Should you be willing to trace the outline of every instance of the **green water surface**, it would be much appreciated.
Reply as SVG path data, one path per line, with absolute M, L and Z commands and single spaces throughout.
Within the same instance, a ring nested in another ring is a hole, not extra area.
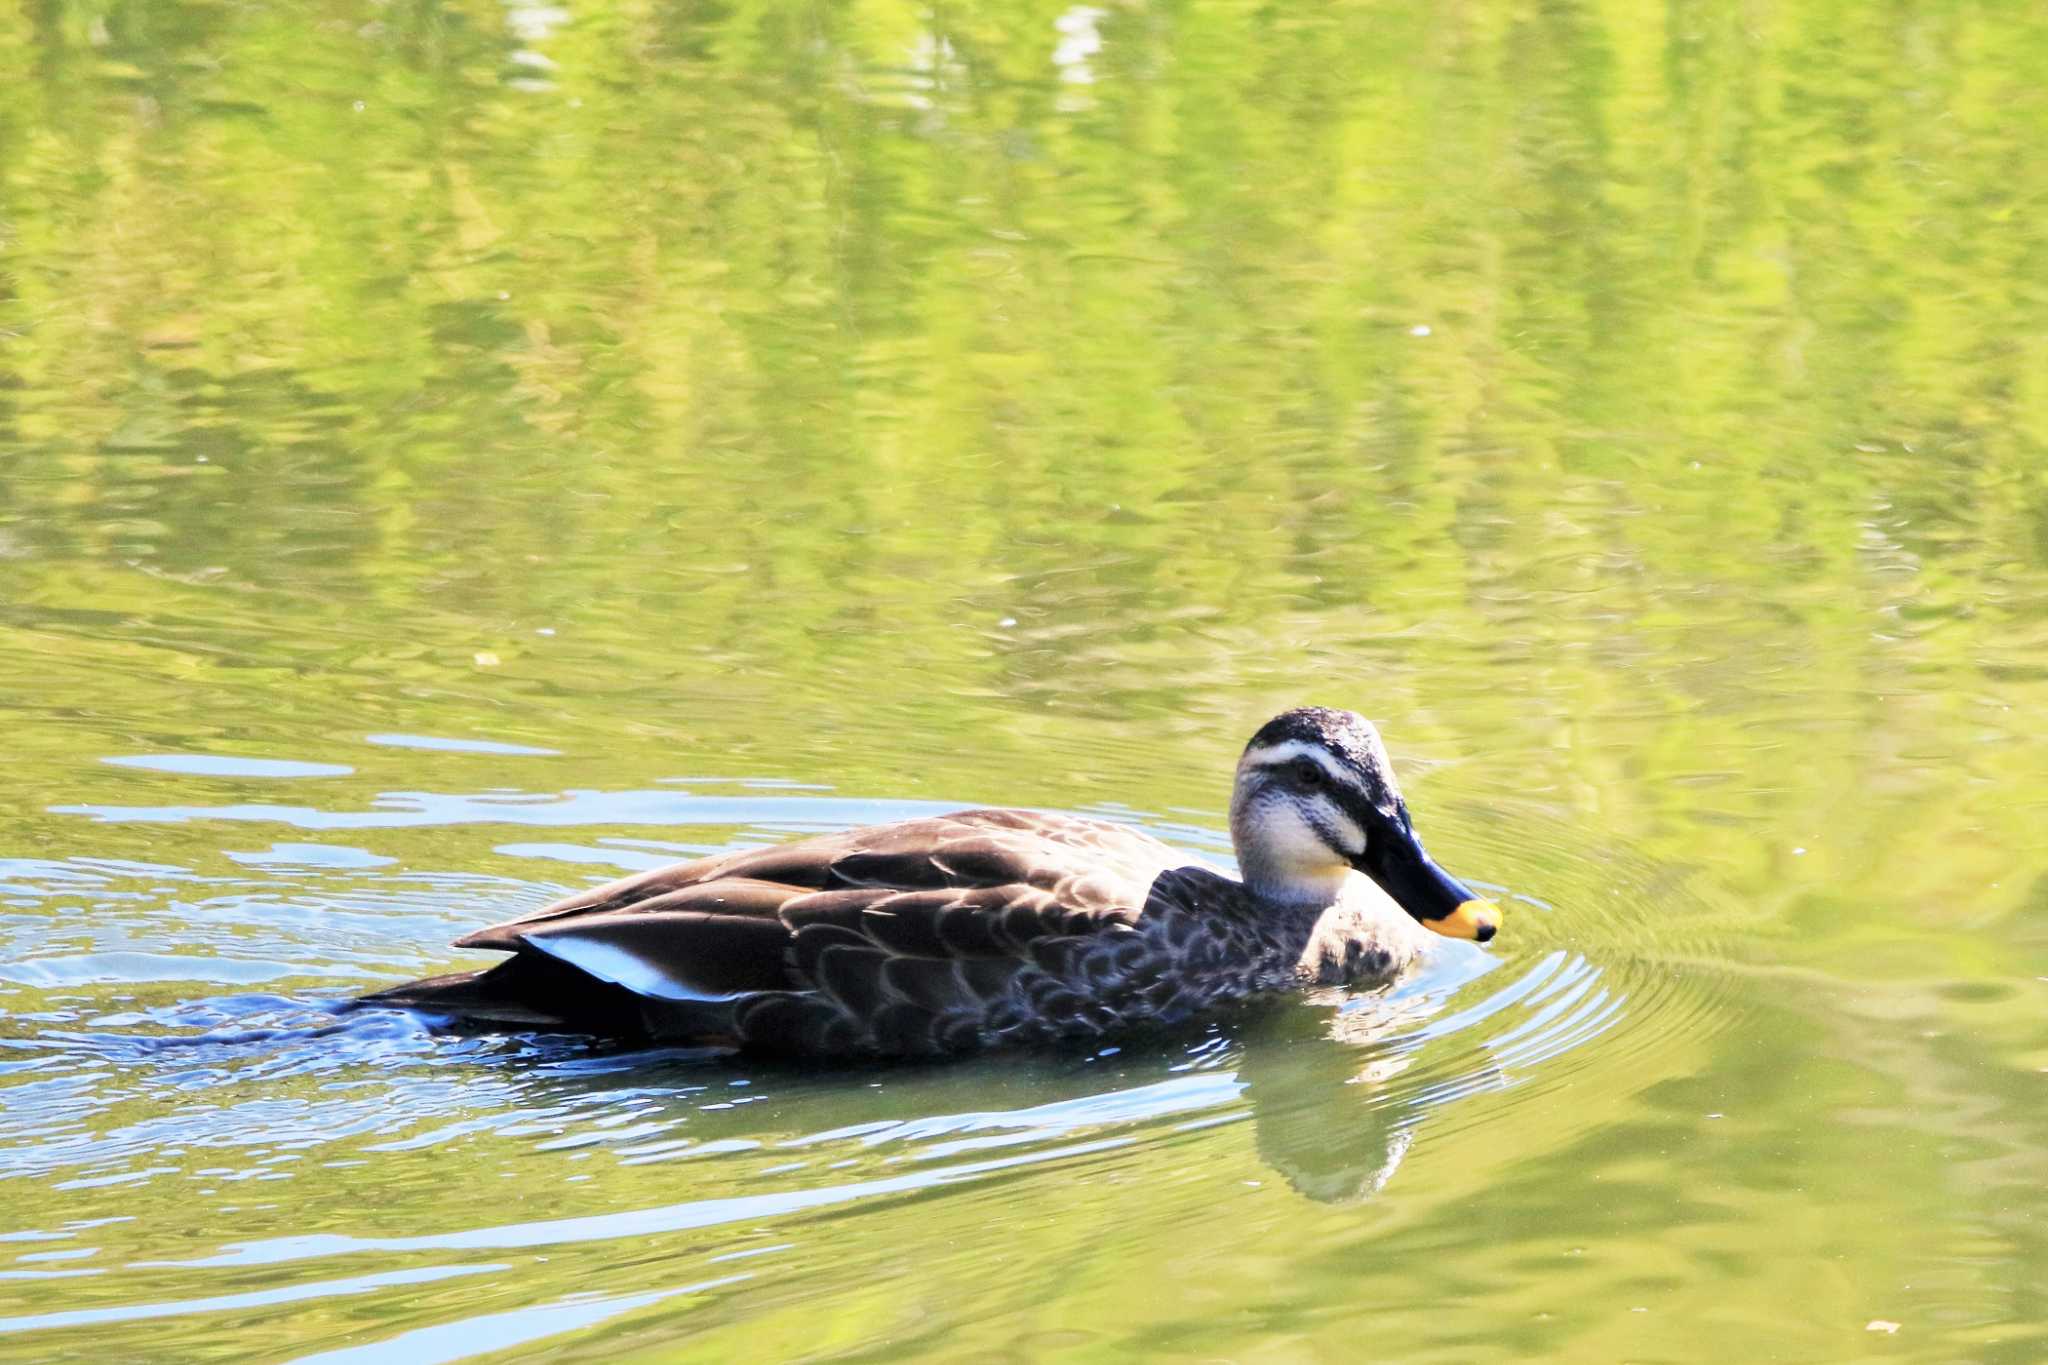
M 692 0 L 0 0 L 0 1359 L 31 1361 L 2042 1360 L 2048 1331 L 2048 10 L 2029 4 L 1224 3 L 1213 0 L 969 7 Z M 1312 700 L 1380 720 L 1433 853 L 1510 910 L 1494 945 L 1457 948 L 1389 995 L 1331 993 L 1131 1048 L 841 1075 L 608 1052 L 565 1040 L 437 1037 L 395 1013 L 335 1019 L 323 1001 L 469 961 L 448 939 L 625 869 L 955 804 L 1026 804 L 1127 818 L 1215 859 L 1236 750 L 1273 710 Z

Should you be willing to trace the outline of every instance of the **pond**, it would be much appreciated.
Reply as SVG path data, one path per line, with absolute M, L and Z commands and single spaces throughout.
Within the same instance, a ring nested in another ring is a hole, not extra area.
M 1429 4 L 791 5 L 732 0 L 337 0 L 0 5 L 0 1358 L 186 1361 L 1699 1359 L 2038 1361 L 2048 1346 L 2048 161 L 2048 21 L 2027 6 Z M 550 1037 L 434 1034 L 401 1012 L 334 1013 L 350 994 L 482 960 L 448 940 L 629 869 L 925 811 L 991 803 L 1098 814 L 1224 863 L 1230 768 L 1261 720 L 1310 701 L 1379 720 L 1432 853 L 1508 911 L 1491 945 L 1456 944 L 1389 992 L 1328 991 L 1221 1016 L 1184 1037 L 925 1067 L 811 1070 Z

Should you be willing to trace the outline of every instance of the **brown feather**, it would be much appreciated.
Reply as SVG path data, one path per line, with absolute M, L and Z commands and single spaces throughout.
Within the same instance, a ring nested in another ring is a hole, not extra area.
M 1111 1013 L 1074 993 L 1081 980 L 1136 1001 L 1141 983 L 1128 977 L 1150 961 L 1138 946 L 1106 956 L 1086 952 L 1105 935 L 1130 934 L 1182 860 L 1157 840 L 1123 826 L 1034 812 L 979 810 L 862 829 L 694 860 L 615 880 L 466 936 L 458 944 L 514 954 L 490 970 L 414 983 L 369 998 L 510 1027 L 565 1027 L 632 1036 L 731 1036 L 747 1046 L 781 1052 L 834 1055 L 860 1051 L 919 1055 L 971 1049 L 1006 1030 L 1036 1025 L 1087 1031 Z M 1020 1002 L 1040 1014 L 1036 1021 L 1017 1012 Z
M 925 957 L 898 957 L 890 957 L 882 966 L 882 982 L 889 994 L 936 1015 L 967 1008 L 979 1002 L 963 981 L 955 962 Z

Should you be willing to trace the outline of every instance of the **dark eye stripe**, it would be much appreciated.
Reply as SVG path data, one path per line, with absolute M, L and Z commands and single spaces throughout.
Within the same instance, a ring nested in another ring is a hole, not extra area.
M 1364 781 L 1333 755 L 1296 752 L 1285 757 L 1271 757 L 1257 763 L 1256 770 L 1275 780 L 1285 781 L 1302 788 L 1333 793 L 1362 793 L 1367 789 Z M 1333 771 L 1333 765 L 1338 765 L 1340 770 Z

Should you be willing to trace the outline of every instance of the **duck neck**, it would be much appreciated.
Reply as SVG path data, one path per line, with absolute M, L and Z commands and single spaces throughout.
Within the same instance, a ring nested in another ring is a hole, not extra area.
M 1262 901 L 1305 910 L 1323 910 L 1339 902 L 1357 876 L 1347 864 L 1333 860 L 1325 847 L 1273 839 L 1271 829 L 1254 829 L 1241 811 L 1233 811 L 1232 832 L 1242 880 L 1249 891 Z
M 1308 871 L 1294 867 L 1272 867 L 1254 859 L 1240 862 L 1246 887 L 1262 901 L 1305 911 L 1323 911 L 1344 900 L 1356 874 L 1341 865 L 1332 869 Z

